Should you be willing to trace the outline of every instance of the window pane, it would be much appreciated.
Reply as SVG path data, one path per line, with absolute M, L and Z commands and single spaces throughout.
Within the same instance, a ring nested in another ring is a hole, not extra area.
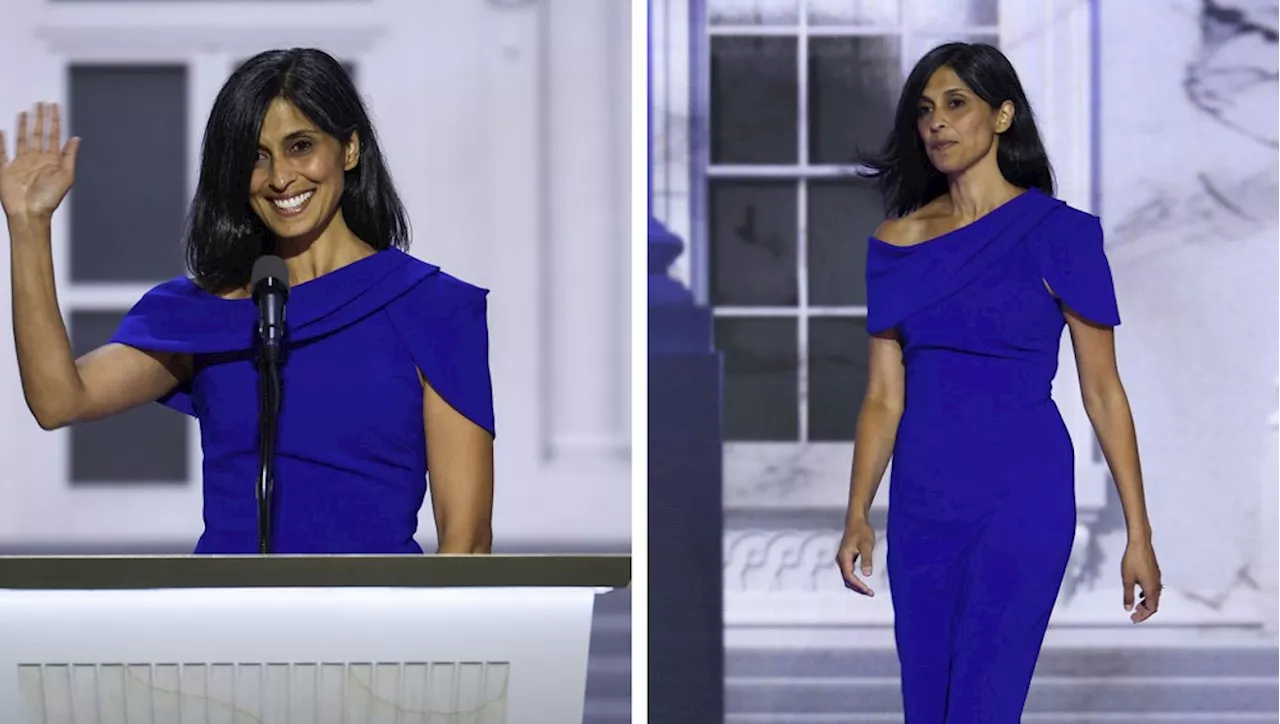
M 877 36 L 840 38 L 813 37 L 809 46 L 809 72 L 810 162 L 816 164 L 848 164 L 856 162 L 859 150 L 879 150 L 891 129 L 897 100 L 903 84 L 898 38 Z
M 994 35 L 966 35 L 954 33 L 950 34 L 937 33 L 939 34 L 923 34 L 913 37 L 910 62 L 914 63 L 935 47 L 949 42 L 985 43 L 999 48 L 998 37 Z
M 913 26 L 927 28 L 961 27 L 966 26 L 995 26 L 998 22 L 998 0 L 930 0 L 926 2 L 905 2 Z
M 77 161 L 77 177 L 70 208 L 71 278 L 79 282 L 146 282 L 166 279 L 181 273 L 184 268 L 181 240 L 188 201 L 187 69 L 183 66 L 134 66 L 72 65 L 69 70 L 69 119 L 71 132 L 85 139 Z
M 795 441 L 798 437 L 798 356 L 797 323 L 795 319 L 781 319 L 717 318 L 715 335 L 717 348 L 724 353 L 724 421 L 725 439 L 729 441 Z
M 808 392 L 809 440 L 814 441 L 853 441 L 858 413 L 866 390 L 868 360 L 868 338 L 864 319 L 844 318 L 811 318 L 809 322 L 809 387 Z
M 707 0 L 708 22 L 713 25 L 777 25 L 781 24 L 794 25 L 798 22 L 797 0 Z
M 710 182 L 709 225 L 711 268 L 711 303 L 715 306 L 794 306 L 798 304 L 797 259 L 797 236 L 798 230 L 797 187 L 793 181 L 716 180 Z
M 819 26 L 840 25 L 865 25 L 896 26 L 899 20 L 899 0 L 808 0 L 808 23 Z
M 798 113 L 797 40 L 793 38 L 767 37 L 714 37 L 711 41 L 710 145 L 712 164 L 794 164 L 798 162 Z
M 71 484 L 152 483 L 185 483 L 188 472 L 188 418 L 159 404 L 149 404 L 114 417 L 74 426 L 70 429 L 71 451 Z M 70 315 L 70 333 L 74 352 L 77 357 L 107 342 L 115 331 L 124 315 L 116 312 L 77 312 Z
M 810 183 L 808 201 L 808 236 L 807 263 L 810 306 L 862 306 L 866 304 L 865 272 L 866 240 L 884 219 L 884 207 L 879 193 L 868 180 L 817 181 Z

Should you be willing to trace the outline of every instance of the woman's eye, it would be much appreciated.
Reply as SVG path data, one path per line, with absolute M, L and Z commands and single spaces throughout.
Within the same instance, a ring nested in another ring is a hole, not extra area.
M 952 99 L 949 103 L 949 107 L 954 108 L 958 108 L 964 106 L 964 101 L 960 99 Z
M 311 142 L 303 140 L 294 144 L 293 149 L 296 152 L 305 152 L 311 148 Z
M 926 107 L 919 107 L 918 110 L 918 115 L 921 116 L 927 115 L 930 111 L 930 109 Z

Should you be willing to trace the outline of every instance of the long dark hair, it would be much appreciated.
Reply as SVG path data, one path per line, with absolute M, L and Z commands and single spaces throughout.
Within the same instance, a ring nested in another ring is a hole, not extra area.
M 264 51 L 243 63 L 224 84 L 215 101 L 204 135 L 199 179 L 188 220 L 184 244 L 188 271 L 203 288 L 218 292 L 247 285 L 254 263 L 260 256 L 274 252 L 274 237 L 249 206 L 248 196 L 263 119 L 270 104 L 277 98 L 288 101 L 325 133 L 344 143 L 357 132 L 361 150 L 357 167 L 345 173 L 345 187 L 340 203 L 345 221 L 356 236 L 380 251 L 389 247 L 408 248 L 410 224 L 393 184 L 367 112 L 352 80 L 338 60 L 318 49 L 297 49 Z
M 1053 172 L 1036 126 L 1034 115 L 1015 70 L 1005 56 L 992 45 L 957 43 L 943 44 L 928 52 L 912 69 L 899 99 L 892 130 L 880 152 L 863 155 L 861 175 L 875 178 L 885 201 L 886 212 L 892 217 L 904 216 L 946 193 L 948 189 L 946 177 L 934 167 L 928 158 L 917 128 L 917 111 L 919 100 L 929 80 L 938 69 L 948 66 L 979 97 L 994 109 L 1009 100 L 1015 108 L 1012 125 L 1000 136 L 997 153 L 998 166 L 1006 181 L 1023 188 L 1036 188 L 1049 195 L 1055 194 Z

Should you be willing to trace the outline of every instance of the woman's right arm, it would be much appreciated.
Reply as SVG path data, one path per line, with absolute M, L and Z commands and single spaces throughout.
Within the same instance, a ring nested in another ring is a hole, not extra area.
M 854 452 L 844 532 L 835 559 L 847 586 L 867 596 L 875 595 L 869 585 L 855 575 L 854 566 L 857 561 L 864 577 L 872 575 L 875 534 L 869 520 L 869 511 L 892 455 L 898 428 L 905 406 L 905 372 L 900 341 L 895 330 L 871 336 L 869 347 L 868 383 L 856 426 Z M 920 231 L 908 217 L 887 220 L 874 232 L 877 238 L 890 243 L 909 244 Z
M 857 422 L 849 498 L 844 532 L 837 551 L 836 561 L 846 584 L 851 589 L 868 596 L 875 595 L 868 583 L 857 576 L 854 570 L 856 561 L 864 577 L 872 575 L 875 534 L 869 520 L 869 511 L 892 454 L 905 402 L 905 376 L 900 342 L 894 332 L 872 336 L 870 341 L 868 385 Z
M 170 391 L 189 375 L 187 360 L 176 355 L 146 352 L 118 344 L 105 345 L 75 360 L 57 300 L 49 239 L 49 219 L 10 219 L 12 308 L 14 336 L 21 382 L 27 406 L 40 426 L 47 430 L 106 417 L 152 401 Z
M 73 183 L 77 138 L 61 148 L 58 106 L 52 106 L 49 136 L 45 139 L 44 104 L 37 107 L 34 135 L 27 132 L 27 113 L 20 114 L 15 157 L 7 158 L 4 136 L 0 133 L 0 202 L 6 214 L 10 239 L 13 328 L 20 376 L 26 403 L 42 429 L 51 429 L 105 417 L 154 400 L 168 392 L 189 375 L 190 359 L 174 355 L 149 353 L 120 345 L 105 345 L 76 361 L 57 301 L 51 249 L 51 217 Z
M 900 343 L 895 333 L 872 336 L 869 349 L 869 370 L 868 385 L 857 423 L 846 527 L 852 522 L 867 521 L 871 505 L 892 455 L 899 423 L 904 409 L 905 391 L 905 376 Z

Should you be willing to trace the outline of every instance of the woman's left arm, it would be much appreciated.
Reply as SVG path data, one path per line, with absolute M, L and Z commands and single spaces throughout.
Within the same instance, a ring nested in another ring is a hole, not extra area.
M 1141 588 L 1143 596 L 1131 618 L 1135 623 L 1145 620 L 1157 611 L 1161 591 L 1160 572 L 1153 548 L 1151 527 L 1147 512 L 1134 423 L 1128 401 L 1117 369 L 1113 327 L 1094 325 L 1067 308 L 1066 317 L 1072 340 L 1084 405 L 1112 474 L 1122 506 L 1128 532 L 1128 543 L 1122 564 L 1125 610 L 1134 610 L 1134 584 Z
M 424 396 L 424 417 L 431 499 L 437 530 L 438 554 L 488 554 L 492 547 L 492 530 L 491 526 L 494 492 L 493 439 L 489 433 L 453 408 L 423 378 Z

